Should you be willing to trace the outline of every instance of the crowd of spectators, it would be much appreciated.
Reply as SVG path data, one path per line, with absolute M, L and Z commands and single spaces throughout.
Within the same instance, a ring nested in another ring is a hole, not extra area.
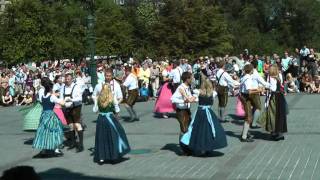
M 152 98 L 156 98 L 158 89 L 161 85 L 164 72 L 169 73 L 178 66 L 184 71 L 188 71 L 193 73 L 195 78 L 194 88 L 199 85 L 199 81 L 200 73 L 204 73 L 214 82 L 216 78 L 215 74 L 217 70 L 217 62 L 222 61 L 226 61 L 225 69 L 235 80 L 239 80 L 242 74 L 242 70 L 245 64 L 252 63 L 259 74 L 267 80 L 268 74 L 268 70 L 271 64 L 277 64 L 282 73 L 282 77 L 283 87 L 287 93 L 320 93 L 319 80 L 320 64 L 319 55 L 311 48 L 304 47 L 291 52 L 287 51 L 280 55 L 276 54 L 270 55 L 258 55 L 250 54 L 247 49 L 237 56 L 212 57 L 208 56 L 200 57 L 194 60 L 183 59 L 172 59 L 154 60 L 147 58 L 142 61 L 134 60 L 131 58 L 127 60 L 98 60 L 97 71 L 97 79 L 98 83 L 103 83 L 104 79 L 104 69 L 108 68 L 112 68 L 114 72 L 114 78 L 121 83 L 125 79 L 124 66 L 131 66 L 135 75 L 139 78 L 140 96 L 139 101 L 146 101 Z M 74 75 L 76 83 L 80 84 L 84 89 L 84 104 L 91 104 L 90 98 L 93 88 L 91 84 L 91 78 L 89 74 L 88 62 L 84 60 L 77 64 L 73 61 L 65 60 L 63 61 L 47 61 L 40 63 L 21 64 L 13 66 L 9 68 L 2 68 L 0 71 L 1 75 L 0 80 L 0 104 L 3 106 L 14 106 L 31 105 L 36 99 L 36 95 L 41 87 L 40 82 L 41 77 L 46 76 L 55 83 L 63 83 L 64 74 L 71 73 Z M 230 95 L 237 95 L 238 89 L 230 89 Z

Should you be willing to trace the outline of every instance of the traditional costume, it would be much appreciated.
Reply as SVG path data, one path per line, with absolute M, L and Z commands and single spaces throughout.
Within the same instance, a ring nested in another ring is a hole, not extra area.
M 128 112 L 130 116 L 130 121 L 138 121 L 139 119 L 133 107 L 135 104 L 139 95 L 139 91 L 138 82 L 137 76 L 136 76 L 132 73 L 130 73 L 126 78 L 123 84 L 128 90 L 128 97 L 126 101 L 126 107 Z
M 181 143 L 188 147 L 189 151 L 190 149 L 194 155 L 200 155 L 204 153 L 214 151 L 212 150 L 223 148 L 227 146 L 227 141 L 225 132 L 218 119 L 215 114 L 211 108 L 213 104 L 214 97 L 218 94 L 214 91 L 213 95 L 209 97 L 203 96 L 199 96 L 199 105 L 188 128 L 188 131 L 183 135 L 181 139 Z
M 225 113 L 225 109 L 227 105 L 228 101 L 228 96 L 229 86 L 231 86 L 233 87 L 240 84 L 237 81 L 233 80 L 231 76 L 222 68 L 221 68 L 217 71 L 216 75 L 217 91 L 219 103 L 219 117 L 221 121 L 225 121 L 224 117 Z
M 256 123 L 258 118 L 259 118 L 261 111 L 262 110 L 261 107 L 260 93 L 254 93 L 256 94 L 251 94 L 250 97 L 251 98 L 253 102 L 252 104 L 254 112 L 253 115 L 252 127 L 257 127 Z M 270 87 L 270 84 L 263 79 L 256 69 L 253 69 L 252 80 L 252 88 L 255 89 L 259 89 L 259 87 L 263 87 L 268 88 Z
M 56 104 L 54 108 L 54 111 L 62 123 L 64 125 L 68 125 L 68 124 L 65 117 L 63 112 L 62 107 L 60 104 Z M 57 83 L 55 84 L 54 84 L 53 88 L 53 92 L 60 93 L 61 93 L 61 89 L 62 85 L 58 83 Z
M 61 93 L 62 97 L 65 101 L 66 102 L 64 110 L 64 114 L 66 118 L 68 124 L 70 128 L 70 139 L 71 143 L 70 148 L 78 147 L 77 148 L 77 152 L 79 152 L 83 151 L 83 128 L 81 123 L 81 119 L 82 99 L 82 91 L 81 87 L 80 87 L 74 83 L 70 84 L 72 85 L 64 85 L 63 89 L 63 93 Z M 77 145 L 76 140 L 76 132 L 77 133 L 79 138 L 79 142 Z
M 287 114 L 289 113 L 288 108 L 288 107 L 284 94 L 283 90 L 281 88 L 281 82 L 279 78 L 268 77 L 268 81 L 270 84 L 270 92 L 267 93 L 265 105 L 265 110 L 261 115 L 258 121 L 258 122 L 264 129 L 272 134 L 275 139 L 275 140 L 279 140 L 284 139 L 283 135 L 281 134 L 287 132 Z
M 40 101 L 40 96 L 41 98 L 44 94 L 44 90 L 43 88 L 39 90 L 37 100 L 30 110 L 25 116 L 24 120 L 23 129 L 24 131 L 28 131 L 37 130 L 37 129 L 39 125 L 40 119 L 42 112 L 43 109 L 41 104 Z
M 185 98 L 183 94 L 180 92 L 184 92 L 185 96 L 189 97 L 193 96 L 192 95 L 189 85 L 188 87 L 185 83 L 182 83 L 177 89 L 173 95 L 171 99 L 172 103 L 176 105 L 176 110 L 177 118 L 179 122 L 180 126 L 180 129 L 181 133 L 186 133 L 190 123 L 191 117 L 191 113 L 190 108 L 191 104 L 189 103 L 185 103 Z
M 94 161 L 99 163 L 107 161 L 113 161 L 121 159 L 122 157 L 130 151 L 130 147 L 127 139 L 125 131 L 119 122 L 114 116 L 114 112 L 118 113 L 120 110 L 116 97 L 114 97 L 114 101 L 105 107 L 103 107 L 97 103 L 97 99 L 95 97 L 95 105 L 94 110 L 95 112 L 99 111 L 99 115 L 97 121 L 96 127 L 95 146 L 94 157 Z
M 173 113 L 175 111 L 175 107 L 173 103 L 171 102 L 172 92 L 172 87 L 171 82 L 167 81 L 166 80 L 159 90 L 157 101 L 156 101 L 154 109 L 154 113 L 159 114 L 163 114 L 166 116 L 165 114 L 169 113 Z M 163 77 L 167 77 L 168 79 L 169 73 L 166 71 L 168 70 L 164 70 L 162 74 Z
M 33 142 L 33 148 L 39 149 L 42 150 L 54 150 L 58 148 L 63 142 L 63 127 L 61 122 L 56 115 L 53 110 L 56 102 L 57 104 L 59 101 L 57 97 L 49 93 L 45 96 L 40 97 L 42 102 L 43 111 L 41 115 L 39 127 L 38 127 L 35 138 Z

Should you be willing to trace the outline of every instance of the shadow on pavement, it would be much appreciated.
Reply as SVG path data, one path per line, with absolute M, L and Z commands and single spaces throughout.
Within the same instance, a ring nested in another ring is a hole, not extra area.
M 239 134 L 235 134 L 234 132 L 230 131 L 225 131 L 226 135 L 232 137 L 236 137 L 234 138 L 240 139 L 241 135 Z
M 162 150 L 166 150 L 174 152 L 175 154 L 179 156 L 183 154 L 183 152 L 182 152 L 180 147 L 179 144 L 175 144 L 171 143 L 170 144 L 166 144 L 165 146 L 160 149 Z
M 60 168 L 55 168 L 39 173 L 40 177 L 44 180 L 123 180 L 119 178 L 110 178 L 102 177 L 88 176 L 81 173 L 78 173 L 72 172 L 68 170 Z
M 33 143 L 34 138 L 28 138 L 30 139 L 25 139 L 24 144 L 27 145 L 32 145 Z
M 269 134 L 258 131 L 250 131 L 250 132 L 254 137 L 254 139 L 257 139 L 269 141 L 274 141 L 271 139 L 271 135 Z

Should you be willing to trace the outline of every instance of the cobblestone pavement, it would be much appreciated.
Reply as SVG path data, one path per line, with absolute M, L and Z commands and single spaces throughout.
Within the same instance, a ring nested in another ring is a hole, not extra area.
M 1 145 L 0 152 L 1 157 L 0 166 L 1 171 L 17 165 L 31 165 L 45 179 L 92 179 L 96 180 L 107 179 L 223 179 L 320 179 L 320 146 L 318 142 L 320 137 L 320 103 L 320 95 L 288 95 L 287 99 L 290 109 L 290 113 L 288 117 L 288 133 L 285 141 L 275 142 L 268 140 L 269 136 L 260 129 L 251 131 L 256 140 L 252 143 L 241 143 L 239 139 L 242 128 L 242 120 L 233 119 L 232 122 L 223 124 L 228 136 L 228 146 L 220 151 L 223 156 L 207 157 L 191 157 L 179 156 L 180 151 L 177 144 L 179 127 L 177 122 L 174 118 L 160 119 L 153 117 L 152 109 L 155 101 L 137 103 L 136 108 L 142 121 L 131 123 L 121 122 L 127 133 L 133 152 L 126 156 L 130 159 L 115 165 L 101 165 L 94 164 L 90 149 L 94 146 L 95 124 L 96 114 L 92 113 L 90 106 L 84 106 L 83 111 L 83 117 L 88 127 L 85 133 L 85 145 L 86 151 L 78 154 L 73 151 L 64 150 L 64 157 L 47 159 L 31 159 L 38 152 L 32 149 L 31 144 L 35 132 L 22 132 L 22 116 L 16 107 L 6 108 L 0 108 L 0 141 Z M 235 99 L 231 98 L 228 108 L 231 118 L 235 110 Z M 123 107 L 121 115 L 126 116 L 126 112 Z

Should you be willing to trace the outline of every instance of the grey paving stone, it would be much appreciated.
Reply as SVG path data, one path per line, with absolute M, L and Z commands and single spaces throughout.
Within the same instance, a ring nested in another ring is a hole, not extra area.
M 214 157 L 202 158 L 177 156 L 179 126 L 176 120 L 172 118 L 166 119 L 158 119 L 153 117 L 152 110 L 154 102 L 138 103 L 136 109 L 142 121 L 135 123 L 127 123 L 121 122 L 127 133 L 130 144 L 133 150 L 148 149 L 151 153 L 141 154 L 130 154 L 126 156 L 130 159 L 117 165 L 105 165 L 101 166 L 94 163 L 91 153 L 88 149 L 94 147 L 95 125 L 96 114 L 91 112 L 91 106 L 83 106 L 83 117 L 88 127 L 85 133 L 85 145 L 86 151 L 78 154 L 73 151 L 64 151 L 64 157 L 45 160 L 31 158 L 37 153 L 27 141 L 34 137 L 34 132 L 21 132 L 23 118 L 16 107 L 6 108 L 0 108 L 0 141 L 1 145 L 0 152 L 1 157 L 0 166 L 1 171 L 17 165 L 31 165 L 45 179 L 78 179 L 93 179 L 97 180 L 106 178 L 119 179 L 217 179 L 315 179 L 320 179 L 320 146 L 318 142 L 320 137 L 320 110 L 319 106 L 320 96 L 314 95 L 287 95 L 287 99 L 290 109 L 290 113 L 288 117 L 288 131 L 285 141 L 275 142 L 266 140 L 268 134 L 260 129 L 250 131 L 258 135 L 254 143 L 241 143 L 238 139 L 242 130 L 241 120 L 235 120 L 231 123 L 222 124 L 227 133 L 228 147 L 220 150 L 224 155 L 220 157 Z M 232 115 L 235 111 L 235 99 L 231 97 L 227 112 Z M 123 107 L 120 115 L 127 116 L 126 111 Z M 193 106 L 192 111 L 197 107 Z

